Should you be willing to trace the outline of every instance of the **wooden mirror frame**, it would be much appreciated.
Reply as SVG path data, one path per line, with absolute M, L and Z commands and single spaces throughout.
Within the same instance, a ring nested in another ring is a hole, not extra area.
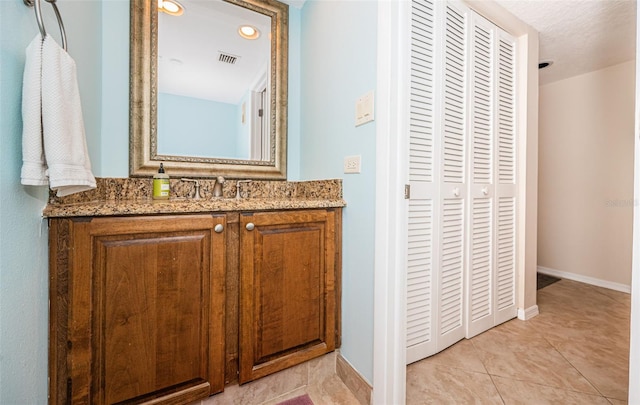
M 270 125 L 271 148 L 270 160 L 259 161 L 208 157 L 198 157 L 163 155 L 157 154 L 157 43 L 158 25 L 157 0 L 130 0 L 131 7 L 130 32 L 130 139 L 129 151 L 130 168 L 129 172 L 131 177 L 146 177 L 156 174 L 161 161 L 171 177 L 205 177 L 222 176 L 230 178 L 286 180 L 287 101 L 288 95 L 288 5 L 274 0 L 222 0 L 268 16 L 272 20 L 271 41 L 270 104 L 271 108 Z

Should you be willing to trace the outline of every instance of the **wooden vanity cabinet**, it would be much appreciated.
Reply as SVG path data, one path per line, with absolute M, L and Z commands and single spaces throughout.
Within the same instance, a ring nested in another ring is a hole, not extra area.
M 187 403 L 223 390 L 224 382 L 225 233 L 215 231 L 225 227 L 225 215 L 186 215 L 182 216 L 115 217 L 52 219 L 50 225 L 50 404 Z
M 150 216 L 54 218 L 50 220 L 50 344 L 49 348 L 50 404 L 185 404 L 223 391 L 225 384 L 248 382 L 329 352 L 340 346 L 340 318 L 341 208 L 282 211 Z
M 336 224 L 336 212 L 331 210 L 291 211 L 247 213 L 240 213 L 240 335 L 239 382 L 244 383 L 316 357 L 334 350 L 336 346 L 336 303 L 336 259 L 337 255 Z

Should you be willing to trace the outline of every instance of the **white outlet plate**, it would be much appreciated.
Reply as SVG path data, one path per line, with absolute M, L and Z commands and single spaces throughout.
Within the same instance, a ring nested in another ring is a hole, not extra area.
M 361 157 L 362 156 L 359 155 L 355 156 L 348 156 L 344 158 L 344 173 L 351 174 L 357 173 L 361 173 Z

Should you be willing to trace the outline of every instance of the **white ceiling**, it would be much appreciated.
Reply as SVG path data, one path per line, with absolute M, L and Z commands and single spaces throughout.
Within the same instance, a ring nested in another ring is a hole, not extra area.
M 540 33 L 540 61 L 554 61 L 553 65 L 540 71 L 540 84 L 545 84 L 600 69 L 631 60 L 635 58 L 635 36 L 636 0 L 496 0 L 499 4 Z
M 186 11 L 180 16 L 173 16 L 158 12 L 158 88 L 160 92 L 233 104 L 237 104 L 249 89 L 266 76 L 270 54 L 270 36 L 271 20 L 268 16 L 218 0 L 180 0 Z M 238 26 L 249 23 L 260 30 L 261 36 L 256 40 L 246 40 L 238 34 Z M 239 57 L 234 65 L 218 61 L 219 52 Z

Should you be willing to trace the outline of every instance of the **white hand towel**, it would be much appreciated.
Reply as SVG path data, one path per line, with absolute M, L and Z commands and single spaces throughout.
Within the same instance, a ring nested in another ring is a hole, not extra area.
M 96 184 L 91 168 L 87 147 L 75 65 L 73 59 L 48 35 L 41 41 L 39 33 L 26 52 L 34 63 L 25 66 L 23 98 L 23 160 L 22 183 L 36 185 L 46 184 L 46 175 L 42 181 L 45 168 L 50 188 L 57 191 L 57 196 L 63 196 L 95 188 Z M 38 41 L 43 42 L 39 59 L 36 50 Z M 39 105 L 40 113 L 36 114 Z
M 22 142 L 23 162 L 21 174 L 21 182 L 25 185 L 48 185 L 42 133 L 41 94 L 41 74 L 42 38 L 39 33 L 26 49 L 26 59 L 23 80 L 22 108 L 23 126 L 23 138 Z
M 44 148 L 49 174 L 50 187 L 57 191 L 57 196 L 62 196 L 91 189 L 96 187 L 95 179 L 92 173 L 87 147 L 78 85 L 77 80 L 75 62 L 66 51 L 59 46 L 48 34 L 44 40 L 42 54 L 42 107 Z

